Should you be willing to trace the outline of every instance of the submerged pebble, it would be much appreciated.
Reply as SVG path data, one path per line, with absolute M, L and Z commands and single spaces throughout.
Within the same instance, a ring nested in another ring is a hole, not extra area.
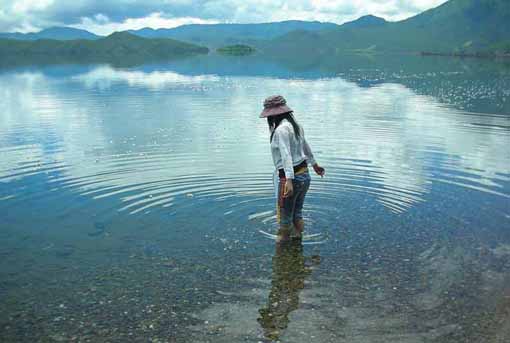
M 95 222 L 94 225 L 94 230 L 90 231 L 87 235 L 90 237 L 96 237 L 101 235 L 105 233 L 106 231 L 106 226 L 104 223 L 100 222 Z
M 71 256 L 73 253 L 74 255 L 75 250 L 74 246 L 70 245 L 65 245 L 65 246 L 58 248 L 55 252 L 56 257 L 63 258 Z

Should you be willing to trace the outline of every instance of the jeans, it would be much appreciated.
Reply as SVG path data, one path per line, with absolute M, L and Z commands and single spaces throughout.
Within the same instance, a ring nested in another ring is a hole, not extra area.
M 295 175 L 293 182 L 293 192 L 291 196 L 287 197 L 283 197 L 286 178 L 280 178 L 278 185 L 278 192 L 277 215 L 279 222 L 281 226 L 289 226 L 302 220 L 302 212 L 305 196 L 310 186 L 311 178 L 307 169 L 306 171 Z

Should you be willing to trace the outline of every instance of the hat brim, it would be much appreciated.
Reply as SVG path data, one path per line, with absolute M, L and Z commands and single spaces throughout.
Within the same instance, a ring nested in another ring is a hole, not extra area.
M 293 110 L 289 107 L 286 105 L 280 105 L 282 106 L 273 107 L 264 109 L 260 115 L 260 118 L 266 118 L 272 116 L 274 116 L 286 113 L 293 112 Z

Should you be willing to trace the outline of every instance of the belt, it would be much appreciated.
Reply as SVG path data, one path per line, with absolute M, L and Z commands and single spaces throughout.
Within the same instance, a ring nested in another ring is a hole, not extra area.
M 308 170 L 307 161 L 305 160 L 298 165 L 293 167 L 294 171 L 294 174 L 297 175 L 301 174 L 307 171 Z M 285 178 L 285 174 L 284 169 L 280 169 L 278 170 L 279 178 Z

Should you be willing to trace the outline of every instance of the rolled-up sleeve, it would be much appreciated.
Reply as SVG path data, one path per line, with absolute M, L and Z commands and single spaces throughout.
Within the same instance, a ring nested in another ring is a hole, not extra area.
M 275 133 L 277 140 L 278 150 L 279 148 L 286 179 L 294 179 L 293 159 L 292 158 L 290 146 L 290 136 L 291 132 L 286 128 L 282 127 L 281 129 L 277 129 Z

